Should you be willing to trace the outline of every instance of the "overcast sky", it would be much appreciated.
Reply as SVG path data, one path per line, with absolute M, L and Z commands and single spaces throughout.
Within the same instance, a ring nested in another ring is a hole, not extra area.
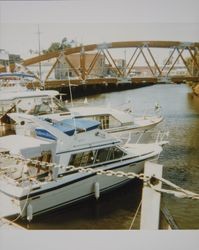
M 38 50 L 38 42 L 37 29 L 39 23 L 41 34 L 41 49 L 47 49 L 53 41 L 61 42 L 62 38 L 66 36 L 69 40 L 73 39 L 83 44 L 98 43 L 115 41 L 140 40 L 167 40 L 190 41 L 195 42 L 199 41 L 199 17 L 198 13 L 199 7 L 199 0 L 157 0 L 105 0 L 69 0 L 67 1 L 0 1 L 0 48 L 5 49 L 11 53 L 17 53 L 22 55 L 22 57 L 32 57 L 29 53 L 29 49 Z

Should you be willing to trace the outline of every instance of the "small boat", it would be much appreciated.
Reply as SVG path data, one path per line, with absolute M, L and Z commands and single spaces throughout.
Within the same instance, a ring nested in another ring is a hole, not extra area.
M 91 120 L 80 120 L 74 121 L 74 119 L 54 124 L 33 116 L 23 114 L 23 119 L 31 120 L 32 124 L 31 129 L 26 129 L 27 134 L 17 135 L 9 135 L 0 138 L 1 159 L 0 166 L 0 197 L 1 203 L 0 214 L 1 216 L 18 214 L 23 218 L 30 220 L 36 215 L 76 202 L 91 196 L 95 196 L 98 199 L 102 193 L 125 184 L 129 179 L 125 176 L 118 177 L 114 175 L 110 176 L 104 175 L 97 175 L 98 171 L 108 171 L 109 175 L 116 171 L 121 171 L 124 173 L 133 173 L 137 174 L 142 171 L 146 160 L 156 160 L 161 152 L 163 147 L 158 143 L 146 144 L 131 144 L 121 145 L 121 141 L 107 133 L 98 129 L 99 122 Z
M 22 72 L 3 72 L 5 73 L 0 73 L 0 91 L 2 92 L 6 91 L 7 92 L 16 92 L 21 91 L 27 89 L 27 84 L 34 81 L 35 77 L 35 75 Z
M 22 88 L 14 87 L 8 90 L 0 91 L 0 136 L 11 134 L 15 133 L 15 125 L 16 121 L 11 119 L 9 115 L 7 114 L 15 113 L 26 112 L 27 107 L 31 106 L 32 102 L 37 103 L 37 99 L 44 98 L 52 98 L 55 96 L 59 95 L 59 91 L 49 90 L 29 90 L 23 87 Z

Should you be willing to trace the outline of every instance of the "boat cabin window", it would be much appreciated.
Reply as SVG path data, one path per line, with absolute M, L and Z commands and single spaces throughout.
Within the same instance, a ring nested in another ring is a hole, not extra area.
M 50 107 L 48 102 L 47 101 L 43 101 L 40 105 L 36 105 L 34 109 L 34 113 L 39 115 L 43 114 L 47 114 L 52 112 L 52 108 Z
M 14 102 L 10 103 L 11 102 L 0 102 L 0 115 L 5 114 L 5 113 L 16 112 L 16 106 Z
M 100 129 L 105 129 L 117 127 L 121 126 L 121 122 L 116 119 L 111 115 L 107 114 L 102 115 L 88 116 L 83 117 L 86 118 L 96 120 L 100 122 Z
M 111 148 L 105 148 L 97 150 L 96 161 L 96 163 L 108 161 L 106 160 L 109 160 L 108 157 L 110 149 Z
M 111 147 L 109 151 L 109 155 L 108 159 L 111 160 L 118 159 L 124 156 L 125 154 L 126 156 L 126 153 L 120 149 L 116 147 L 112 147 L 112 149 Z
M 117 127 L 121 125 L 121 122 L 120 122 L 111 115 L 107 114 L 105 115 L 101 115 L 95 116 L 95 120 L 99 121 L 101 123 L 100 127 L 101 129 L 105 129 Z
M 115 160 L 121 158 L 127 154 L 124 152 L 119 148 L 115 146 L 112 147 L 104 148 L 102 149 L 84 152 L 72 155 L 70 161 L 69 160 L 69 165 L 72 165 L 76 167 L 83 166 L 87 166 L 95 164 L 112 160 Z
M 53 98 L 52 99 L 52 107 L 54 112 L 58 111 L 61 112 L 59 111 L 64 111 L 67 112 L 65 111 L 69 112 L 68 108 L 66 107 L 63 101 L 58 99 L 55 97 Z
M 104 115 L 102 116 L 97 116 L 97 120 L 101 123 L 100 128 L 103 129 L 108 129 L 109 127 L 109 115 Z
M 76 167 L 81 166 L 92 165 L 94 162 L 94 157 L 95 151 L 86 151 L 88 152 L 84 152 L 72 155 L 71 159 L 70 160 L 69 164 L 74 166 Z
M 104 148 L 97 151 L 96 161 L 97 163 L 102 162 L 118 159 L 124 156 L 125 155 L 127 154 L 120 149 L 114 146 L 115 147 Z
M 53 98 L 49 97 L 41 97 L 43 98 L 38 98 L 38 99 L 33 105 L 29 111 L 29 114 L 34 114 L 39 115 L 53 113 L 57 113 L 65 111 L 69 112 L 68 111 L 68 110 L 64 104 L 61 101 L 54 97 Z

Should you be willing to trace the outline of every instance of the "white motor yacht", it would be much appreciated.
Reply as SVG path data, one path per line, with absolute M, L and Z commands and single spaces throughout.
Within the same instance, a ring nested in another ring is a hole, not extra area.
M 132 173 L 139 174 L 143 169 L 145 160 L 156 160 L 163 149 L 159 143 L 149 144 L 131 144 L 121 145 L 119 140 L 107 133 L 98 129 L 99 122 L 91 120 L 68 119 L 67 121 L 55 123 L 48 122 L 37 117 L 24 114 L 21 114 L 24 122 L 21 126 L 25 126 L 27 120 L 29 120 L 29 127 L 24 134 L 12 135 L 5 136 L 0 138 L 1 159 L 0 164 L 0 199 L 2 206 L 1 205 L 0 216 L 12 215 L 17 214 L 30 220 L 35 215 L 43 213 L 78 201 L 91 196 L 99 197 L 101 193 L 117 187 L 130 180 L 125 176 L 118 177 L 114 175 L 108 176 L 104 174 L 98 175 L 98 170 L 109 171 L 121 171 L 125 173 Z
M 30 114 L 52 120 L 52 122 L 57 122 L 65 119 L 74 117 L 80 119 L 91 119 L 96 120 L 100 122 L 100 128 L 105 131 L 109 133 L 115 133 L 127 131 L 136 132 L 142 132 L 153 128 L 163 120 L 163 117 L 160 115 L 145 115 L 136 117 L 131 113 L 108 107 L 99 107 L 97 106 L 93 107 L 85 105 L 78 107 L 69 107 L 62 101 L 55 96 L 59 96 L 59 92 L 51 90 L 48 91 L 44 90 L 35 90 L 33 91 L 27 91 L 3 94 L 0 93 L 0 111 L 1 115 L 13 112 Z

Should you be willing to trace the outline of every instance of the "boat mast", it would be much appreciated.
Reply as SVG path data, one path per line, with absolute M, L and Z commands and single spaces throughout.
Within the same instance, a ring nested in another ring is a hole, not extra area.
M 67 68 L 68 82 L 69 90 L 70 94 L 71 106 L 73 107 L 74 106 L 73 103 L 72 91 L 70 79 L 69 67 Z M 76 124 L 75 115 L 73 115 L 74 126 L 75 130 L 75 135 L 77 133 L 76 126 Z
M 41 55 L 41 51 L 40 40 L 40 33 L 41 35 L 39 24 L 38 25 L 38 33 L 37 31 L 38 37 L 38 49 L 39 57 Z M 39 62 L 39 76 L 41 82 L 41 62 Z

